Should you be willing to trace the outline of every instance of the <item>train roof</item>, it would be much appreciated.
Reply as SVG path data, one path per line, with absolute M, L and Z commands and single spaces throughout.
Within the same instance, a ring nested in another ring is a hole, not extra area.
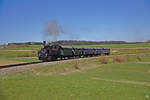
M 86 47 L 78 47 L 66 46 L 59 45 L 61 48 L 73 49 L 71 48 L 76 49 L 111 49 L 109 48 L 98 48 Z M 57 45 L 59 44 L 55 44 Z M 51 44 L 51 46 L 52 46 L 52 45 Z
M 72 46 L 62 46 L 60 47 L 65 48 L 72 49 Z

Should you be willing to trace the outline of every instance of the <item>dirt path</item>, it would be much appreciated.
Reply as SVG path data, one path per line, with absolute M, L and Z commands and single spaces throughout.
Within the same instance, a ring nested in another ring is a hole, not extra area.
M 137 63 L 144 64 L 150 64 L 150 62 L 139 62 Z
M 91 79 L 94 80 L 99 80 L 111 82 L 122 83 L 132 84 L 139 85 L 150 86 L 150 82 L 144 82 L 134 81 L 120 80 L 113 80 L 109 79 L 99 78 L 94 77 L 94 78 Z

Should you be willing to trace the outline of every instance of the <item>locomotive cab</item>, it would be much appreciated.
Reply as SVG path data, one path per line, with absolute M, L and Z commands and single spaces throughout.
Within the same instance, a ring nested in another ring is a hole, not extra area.
M 57 45 L 52 45 L 51 48 L 51 55 L 54 56 L 59 56 L 60 54 L 60 52 L 61 46 Z

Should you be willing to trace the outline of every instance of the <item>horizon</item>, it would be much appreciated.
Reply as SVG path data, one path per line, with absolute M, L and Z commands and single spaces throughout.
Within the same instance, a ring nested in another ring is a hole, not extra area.
M 147 41 L 140 42 L 136 41 L 132 42 L 126 41 L 94 41 L 90 40 L 92 41 L 82 40 L 56 40 L 58 41 L 53 41 L 53 42 L 66 41 L 72 41 L 81 42 L 79 41 L 83 42 L 81 41 L 86 42 L 119 42 L 132 43 L 150 43 Z M 1 45 L 7 45 L 13 43 L 11 44 L 16 43 L 22 43 L 20 44 L 27 43 L 43 43 L 43 41 L 27 41 L 23 42 L 11 42 L 4 44 L 0 44 Z M 51 43 L 51 42 L 46 41 L 46 42 Z
M 56 0 L 44 0 L 46 1 L 38 0 L 40 1 L 32 0 L 0 0 L 0 35 L 1 33 L 0 40 L 0 44 L 16 43 L 34 41 L 40 41 L 47 40 L 51 39 L 51 36 L 45 36 L 45 28 L 47 23 L 52 19 L 56 20 L 63 30 L 64 31 L 57 31 L 59 32 L 57 40 L 70 40 L 101 41 L 115 41 L 138 42 L 145 42 L 150 40 L 150 28 L 149 30 L 150 22 L 150 1 L 148 0 L 90 0 L 66 0 L 62 1 Z

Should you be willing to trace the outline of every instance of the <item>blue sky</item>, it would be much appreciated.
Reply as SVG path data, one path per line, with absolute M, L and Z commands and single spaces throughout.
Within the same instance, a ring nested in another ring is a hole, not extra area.
M 150 0 L 0 0 L 0 44 L 11 42 L 15 42 L 38 41 L 42 41 L 46 38 L 43 35 L 45 26 L 47 22 L 51 19 L 55 19 L 62 26 L 66 33 L 61 33 L 58 38 L 58 40 L 82 40 L 103 41 L 107 41 L 111 40 L 118 41 L 116 40 L 131 41 L 145 41 L 150 39 Z

